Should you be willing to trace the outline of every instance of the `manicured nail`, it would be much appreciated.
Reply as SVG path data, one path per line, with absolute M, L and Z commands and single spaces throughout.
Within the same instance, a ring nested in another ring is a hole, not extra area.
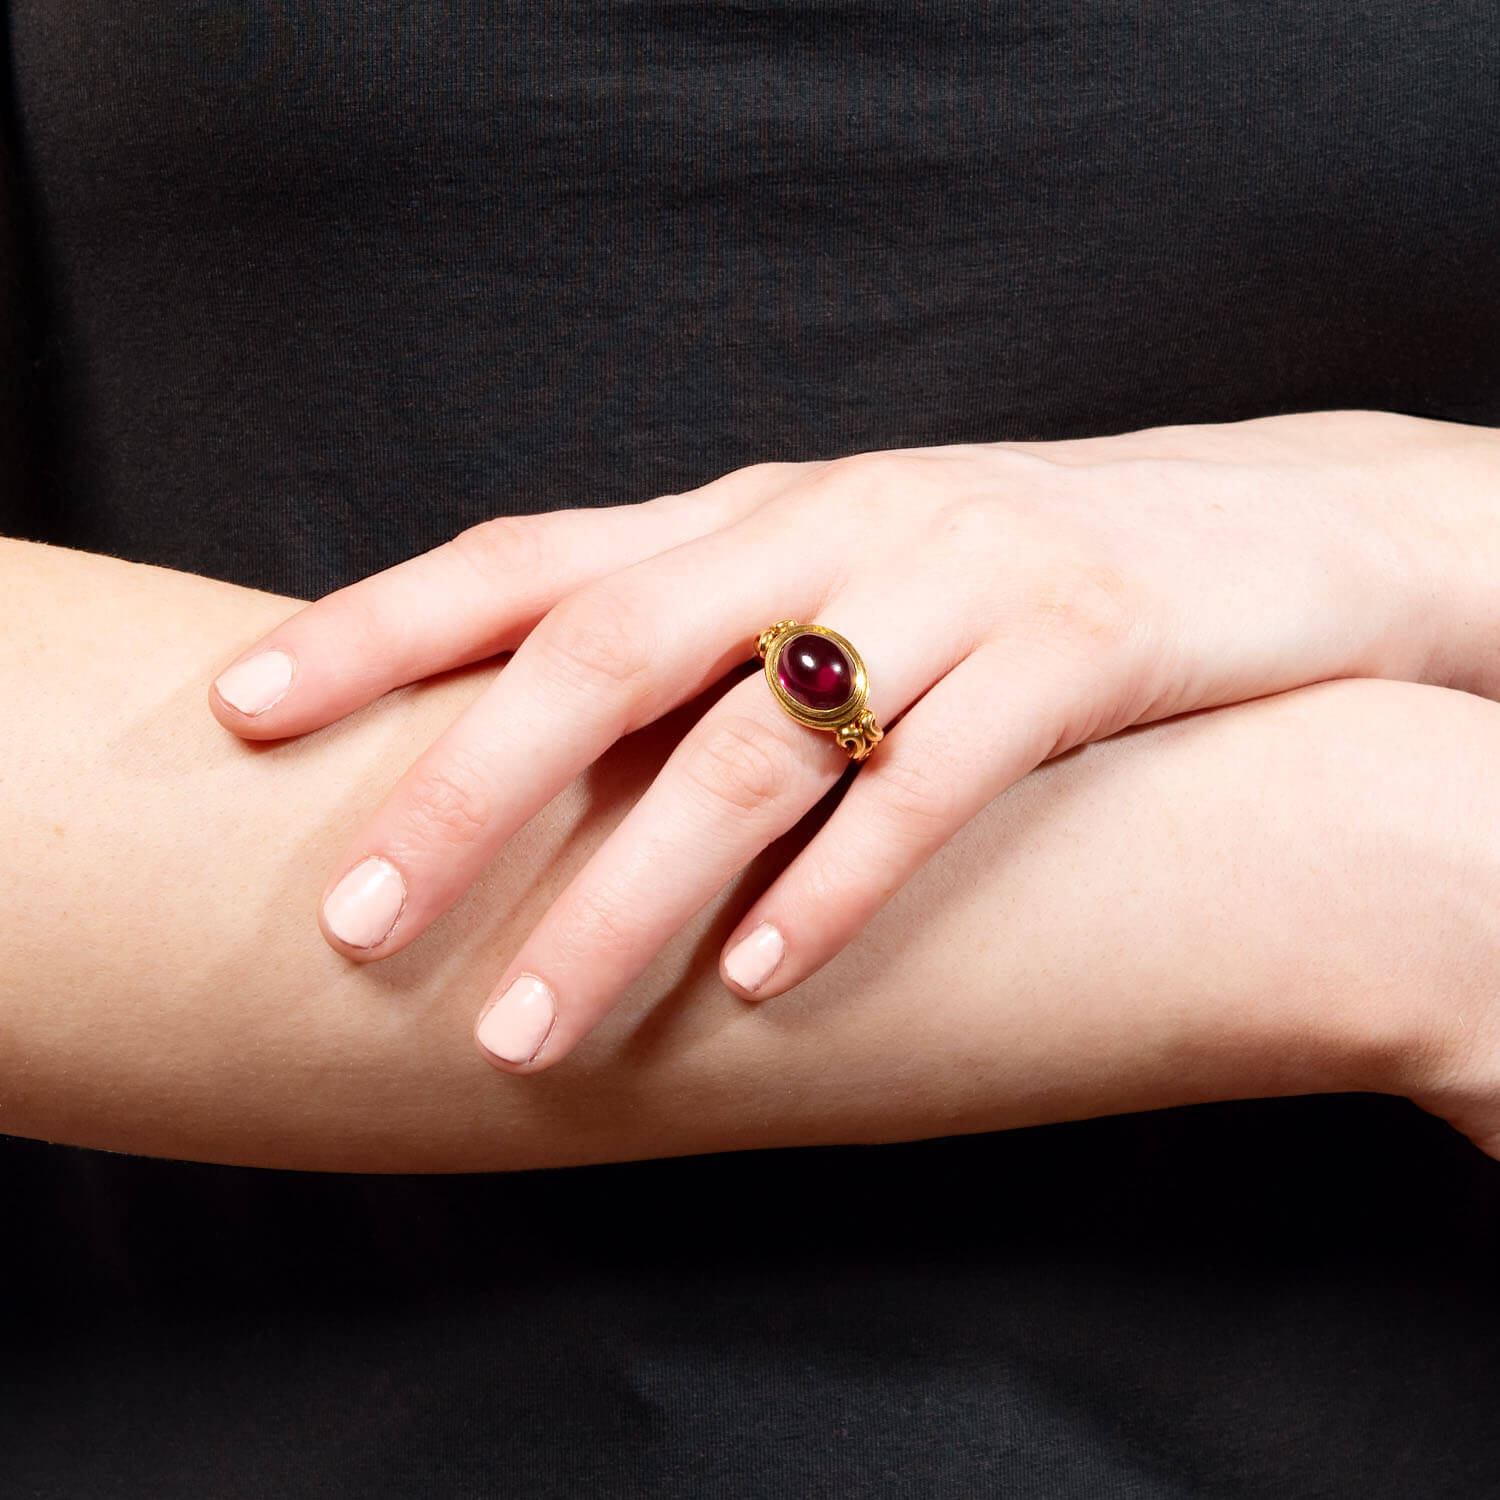
M 388 861 L 379 857 L 368 857 L 349 871 L 326 897 L 323 908 L 324 920 L 332 933 L 350 947 L 365 948 L 376 946 L 390 933 L 405 902 L 406 889 L 399 871 Z
M 268 710 L 284 697 L 292 682 L 294 668 L 291 657 L 280 650 L 267 650 L 230 667 L 216 679 L 215 686 L 221 698 L 233 708 L 247 716 L 255 716 Z
M 769 923 L 762 923 L 729 951 L 724 960 L 725 971 L 734 982 L 750 992 L 758 990 L 776 969 L 785 952 L 785 942 L 779 930 Z
M 556 1014 L 556 1004 L 551 989 L 536 976 L 525 974 L 519 976 L 481 1017 L 476 1028 L 476 1038 L 486 1051 L 506 1061 L 517 1063 L 528 1062 L 534 1058 L 552 1029 Z

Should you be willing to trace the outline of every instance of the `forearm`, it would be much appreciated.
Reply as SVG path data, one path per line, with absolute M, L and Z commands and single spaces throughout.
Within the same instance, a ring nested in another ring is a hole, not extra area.
M 1450 982 L 1486 935 L 1451 889 L 1495 877 L 1479 839 L 1453 842 L 1453 882 L 1438 882 L 1437 911 L 1383 911 L 1401 855 L 1369 800 L 1426 798 L 1455 827 L 1474 826 L 1500 737 L 1495 705 L 1433 687 L 1345 681 L 1137 730 L 1047 764 L 988 807 L 884 908 L 851 948 L 795 991 L 753 1008 L 726 991 L 715 974 L 718 946 L 759 885 L 796 850 L 780 846 L 693 921 L 562 1067 L 534 1078 L 500 1076 L 476 1053 L 469 1035 L 476 1003 L 536 919 L 644 788 L 689 720 L 680 713 L 624 740 L 532 821 L 463 900 L 411 949 L 376 965 L 352 965 L 318 933 L 314 907 L 338 851 L 367 809 L 501 667 L 474 668 L 400 692 L 306 739 L 251 747 L 223 731 L 206 712 L 206 684 L 235 652 L 299 603 L 184 574 L 26 544 L 0 542 L 0 692 L 9 720 L 1 749 L 0 1130 L 114 1149 L 233 1162 L 355 1170 L 465 1170 L 527 1167 L 765 1146 L 917 1138 L 1226 1097 L 1384 1085 L 1384 1064 L 1408 1037 L 1406 991 Z M 1453 736 L 1455 781 L 1433 786 L 1403 751 L 1436 732 Z

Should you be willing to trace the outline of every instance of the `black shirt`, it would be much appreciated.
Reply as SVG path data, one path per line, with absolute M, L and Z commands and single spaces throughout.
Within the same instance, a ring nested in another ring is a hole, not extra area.
M 0 502 L 6 531 L 312 598 L 407 557 L 490 515 L 641 501 L 752 462 L 961 441 L 1061 437 L 1315 408 L 1372 407 L 1500 426 L 1500 21 L 1492 0 L 1279 4 L 1266 0 L 739 0 L 619 0 L 606 4 L 367 0 L 10 0 L 11 359 L 2 424 L 17 479 Z M 1500 1493 L 1500 1167 L 1404 1100 L 1350 1096 L 1221 1105 L 911 1145 L 754 1153 L 483 1177 L 382 1178 L 225 1169 L 2 1140 L 0 1496 L 558 1496 L 1479 1497 Z

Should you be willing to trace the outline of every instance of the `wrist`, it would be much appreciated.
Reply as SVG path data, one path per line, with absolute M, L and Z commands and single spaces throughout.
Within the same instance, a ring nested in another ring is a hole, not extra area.
M 1500 698 L 1500 430 L 1486 426 L 1371 412 L 1369 461 L 1387 476 L 1384 488 L 1394 508 L 1392 532 L 1410 538 L 1414 590 L 1410 600 L 1413 618 L 1426 633 L 1428 661 L 1418 680 L 1490 698 Z
M 1494 975 L 1500 971 L 1500 843 L 1492 833 L 1500 823 L 1500 786 L 1492 772 L 1500 753 L 1500 706 L 1481 696 L 1414 683 L 1359 681 L 1322 685 L 1330 689 L 1359 688 L 1357 735 L 1346 746 L 1334 780 L 1351 789 L 1340 838 L 1343 849 L 1330 873 L 1341 888 L 1331 901 L 1342 914 L 1307 958 L 1315 975 L 1340 975 L 1331 1009 L 1338 1072 L 1346 1089 L 1389 1093 L 1413 1099 L 1472 1136 L 1486 1128 L 1500 1141 L 1500 1008 L 1494 1004 Z M 1349 971 L 1349 951 L 1363 954 L 1359 972 Z

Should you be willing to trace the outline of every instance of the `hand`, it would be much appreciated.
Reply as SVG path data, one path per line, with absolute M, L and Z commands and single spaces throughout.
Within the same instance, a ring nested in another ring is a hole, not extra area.
M 1058 443 L 959 445 L 742 469 L 689 493 L 606 510 L 565 510 L 485 522 L 426 554 L 318 600 L 261 640 L 219 679 L 210 701 L 220 723 L 249 738 L 280 739 L 328 724 L 396 686 L 506 651 L 515 653 L 488 690 L 415 762 L 339 860 L 321 915 L 326 938 L 351 959 L 384 959 L 427 929 L 526 821 L 618 739 L 711 688 L 752 657 L 758 632 L 780 618 L 825 624 L 851 639 L 870 669 L 870 707 L 887 732 L 822 829 L 755 904 L 726 944 L 722 975 L 735 992 L 762 998 L 785 991 L 825 964 L 947 839 L 989 801 L 1050 756 L 1129 726 L 1341 675 L 1455 683 L 1468 671 L 1463 632 L 1490 641 L 1478 515 L 1495 472 L 1494 432 L 1371 412 L 1305 414 Z M 775 703 L 758 666 L 725 689 L 681 742 L 647 791 L 567 886 L 506 967 L 476 1034 L 489 1060 L 512 1071 L 537 1071 L 565 1057 L 688 917 L 840 782 L 850 763 L 828 736 L 791 721 Z
M 692 703 L 621 741 L 545 808 L 443 920 L 444 942 L 416 944 L 387 963 L 351 964 L 295 913 L 320 890 L 347 837 L 414 758 L 507 671 L 504 657 L 394 692 L 326 734 L 247 749 L 200 713 L 196 689 L 245 642 L 269 634 L 306 602 L 105 556 L 0 539 L 0 692 L 11 732 L 0 738 L 0 935 L 0 1131 L 109 1150 L 303 1170 L 402 1172 L 514 1170 L 733 1150 L 917 1139 L 1229 1098 L 1370 1088 L 1408 1093 L 1500 1146 L 1500 1007 L 1493 1003 L 1500 952 L 1500 705 L 1470 693 L 1371 679 L 1333 681 L 1130 730 L 1039 767 L 950 838 L 836 959 L 758 1016 L 720 982 L 717 951 L 750 901 L 817 831 L 808 818 L 686 923 L 561 1069 L 504 1079 L 466 1045 L 476 996 L 659 774 L 700 711 Z

